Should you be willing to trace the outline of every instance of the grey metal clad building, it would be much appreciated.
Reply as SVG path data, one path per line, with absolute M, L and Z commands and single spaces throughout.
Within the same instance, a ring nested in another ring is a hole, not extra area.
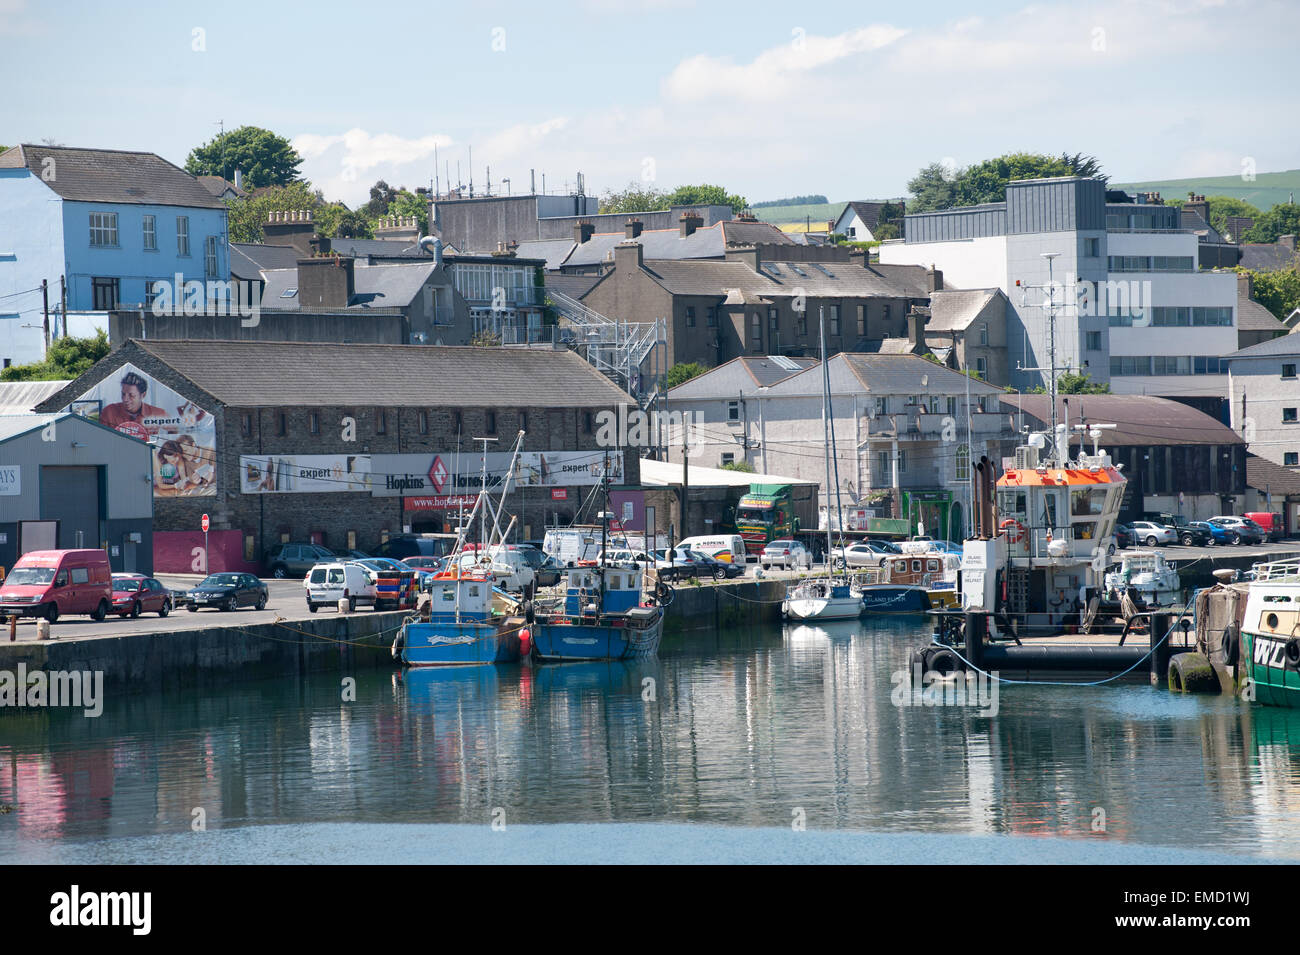
M 0 566 L 11 567 L 20 554 L 33 549 L 106 548 L 114 571 L 153 572 L 152 528 L 153 509 L 152 450 L 146 443 L 72 413 L 0 415 Z

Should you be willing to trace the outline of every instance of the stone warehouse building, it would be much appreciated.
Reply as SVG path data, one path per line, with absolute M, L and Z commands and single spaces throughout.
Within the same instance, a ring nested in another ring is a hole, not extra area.
M 487 457 L 489 485 L 501 482 L 518 430 L 527 432 L 506 510 L 520 517 L 512 538 L 539 537 L 546 522 L 572 520 L 584 504 L 599 511 L 593 492 L 608 461 L 611 484 L 639 482 L 638 451 L 598 447 L 599 412 L 635 403 L 573 352 L 466 347 L 131 340 L 41 404 L 41 410 L 71 409 L 152 441 L 158 463 L 154 472 L 156 570 L 202 569 L 176 566 L 202 544 L 201 517 L 211 515 L 210 569 L 252 569 L 279 542 L 312 540 L 332 549 L 371 549 L 402 530 L 451 532 L 463 503 L 467 512 L 480 485 L 481 437 L 495 438 Z

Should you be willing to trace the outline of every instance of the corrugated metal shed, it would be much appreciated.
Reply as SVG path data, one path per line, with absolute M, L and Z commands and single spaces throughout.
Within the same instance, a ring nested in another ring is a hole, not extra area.
M 1102 394 L 1058 396 L 1058 421 L 1065 423 L 1067 402 L 1071 426 L 1085 422 L 1115 424 L 1118 428 L 1105 430 L 1101 446 L 1188 445 L 1242 445 L 1246 443 L 1238 434 L 1215 419 L 1181 402 L 1155 396 Z M 1036 429 L 1046 427 L 1050 419 L 1048 397 L 1040 394 L 1025 395 L 1005 394 L 1001 399 L 1008 410 L 1022 409 L 1029 425 Z
M 0 382 L 0 415 L 21 415 L 30 413 L 40 403 L 66 386 L 69 381 L 46 381 Z

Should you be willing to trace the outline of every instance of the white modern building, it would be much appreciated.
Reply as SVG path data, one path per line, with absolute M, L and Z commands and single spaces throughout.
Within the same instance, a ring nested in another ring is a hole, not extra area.
M 904 239 L 885 242 L 880 249 L 880 263 L 924 265 L 942 270 L 947 288 L 999 288 L 1008 296 L 1007 337 L 1009 384 L 1021 390 L 1045 383 L 1049 361 L 1049 314 L 1054 315 L 1056 366 L 1088 373 L 1094 381 L 1109 382 L 1114 393 L 1173 395 L 1225 395 L 1228 382 L 1219 358 L 1237 349 L 1237 281 L 1233 272 L 1197 271 L 1197 234 L 1182 228 L 1178 209 L 1142 201 L 1109 202 L 1102 180 L 1067 177 L 1010 182 L 1005 202 L 907 215 Z

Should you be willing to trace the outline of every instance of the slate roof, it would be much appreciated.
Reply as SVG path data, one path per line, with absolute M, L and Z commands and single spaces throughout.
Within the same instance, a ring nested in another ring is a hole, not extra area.
M 1287 327 L 1260 303 L 1248 297 L 1239 286 L 1238 299 L 1238 329 L 1244 331 L 1268 331 L 1276 333 L 1287 333 Z
M 431 259 L 425 262 L 373 265 L 355 265 L 354 270 L 354 293 L 348 304 L 348 308 L 404 308 L 413 301 L 437 267 Z M 268 308 L 300 309 L 297 291 L 299 280 L 297 266 L 291 269 L 264 269 L 261 274 L 266 284 L 263 293 L 263 300 Z M 288 290 L 295 290 L 292 296 L 284 295 Z
M 433 259 L 430 254 L 420 249 L 417 243 L 404 240 L 351 238 L 330 238 L 330 252 L 344 256 L 363 257 L 371 256 L 384 257 L 397 257 L 419 259 Z
M 247 191 L 222 177 L 213 175 L 201 175 L 196 177 L 200 183 L 212 195 L 219 198 L 223 197 L 228 190 L 240 198 L 248 196 Z
M 751 393 L 761 387 L 769 387 L 820 363 L 816 358 L 773 356 L 743 356 L 731 360 L 670 389 L 668 394 L 670 400 L 724 398 L 736 396 L 742 392 Z
M 576 244 L 573 239 L 561 238 L 559 239 L 529 240 L 520 242 L 515 251 L 517 256 L 530 258 L 545 259 L 547 270 L 557 270 L 562 266 Z
M 1300 470 L 1287 468 L 1267 459 L 1248 453 L 1246 457 L 1246 483 L 1248 487 L 1278 495 L 1300 495 Z
M 941 332 L 963 331 L 977 318 L 993 299 L 1002 294 L 998 288 L 986 289 L 959 290 L 953 289 L 935 291 L 930 298 L 930 308 L 931 316 L 925 327 L 926 332 Z
M 230 247 L 230 271 L 239 278 L 250 279 L 260 278 L 260 271 L 270 269 L 296 269 L 298 259 L 304 257 L 301 252 L 292 246 L 231 242 Z
M 642 263 L 646 271 L 669 292 L 676 295 L 705 296 L 725 296 L 732 288 L 761 295 L 780 294 L 780 287 L 772 280 L 755 272 L 743 263 L 722 261 L 712 262 L 668 260 L 648 260 Z
M 1255 344 L 1223 356 L 1224 359 L 1275 357 L 1292 356 L 1300 355 L 1300 331 L 1293 331 L 1288 334 L 1266 341 Z
M 634 405 L 635 401 L 574 352 L 465 346 L 435 346 L 229 341 L 148 341 L 130 340 L 66 389 L 68 401 L 104 375 L 103 368 L 129 361 L 137 350 L 154 357 L 224 405 L 238 407 L 297 407 L 338 405 L 346 399 L 357 406 L 425 407 L 610 407 L 620 404 Z
M 1221 244 L 1224 240 L 1220 233 L 1195 210 L 1184 207 L 1180 211 L 1180 228 L 1195 232 L 1200 241 Z
M 697 296 L 728 295 L 735 289 L 742 294 L 773 298 L 801 294 L 812 297 L 852 297 L 925 298 L 927 293 L 917 294 L 912 283 L 899 283 L 898 277 L 910 278 L 907 273 L 895 272 L 887 274 L 875 267 L 865 268 L 854 262 L 813 263 L 809 262 L 762 262 L 763 267 L 757 273 L 742 262 L 658 260 L 642 263 L 647 272 L 672 294 Z M 924 269 L 912 265 L 920 279 L 924 284 Z
M 927 394 L 934 395 L 965 395 L 968 380 L 966 376 L 926 359 L 910 354 L 871 354 L 842 352 L 828 360 L 832 394 L 905 395 Z M 810 368 L 773 386 L 770 395 L 808 396 L 822 394 L 822 375 Z M 1003 395 L 1002 390 L 976 379 L 969 379 L 970 395 Z
M 911 289 L 876 267 L 867 268 L 856 262 L 771 262 L 764 260 L 760 270 L 790 294 L 799 287 L 809 296 L 881 297 L 918 298 Z
M 545 276 L 545 285 L 547 289 L 554 289 L 579 301 L 584 296 L 602 279 L 600 275 L 568 275 L 557 272 L 548 272 Z
M 843 219 L 850 210 L 854 212 L 873 233 L 879 225 L 880 213 L 886 201 L 850 201 L 836 218 L 836 226 Z
M 53 159 L 55 175 L 44 182 L 57 194 L 66 200 L 79 201 L 163 205 L 225 210 L 225 204 L 213 195 L 194 177 L 153 153 L 59 147 L 24 144 L 0 153 L 0 168 L 27 168 L 39 177 L 45 168 L 45 159 Z
M 719 223 L 723 231 L 725 246 L 747 246 L 760 243 L 775 244 L 794 244 L 793 240 L 773 224 L 759 221 L 733 220 L 724 220 Z
M 725 246 L 721 223 L 717 223 L 711 227 L 696 230 L 683 239 L 678 229 L 646 230 L 636 239 L 628 240 L 624 232 L 594 234 L 585 242 L 575 246 L 565 262 L 565 267 L 598 265 L 605 261 L 616 245 L 625 241 L 633 241 L 642 245 L 644 259 L 671 259 L 724 258 Z
M 1071 426 L 1084 421 L 1116 424 L 1117 428 L 1104 430 L 1100 446 L 1187 445 L 1242 445 L 1246 442 L 1235 432 L 1214 418 L 1186 404 L 1166 398 L 1144 395 L 1058 395 L 1058 420 L 1064 421 L 1067 401 Z M 1048 398 L 1045 394 L 1003 394 L 1002 401 L 1010 409 L 1023 409 L 1025 416 L 1036 419 L 1035 428 L 1046 426 L 1050 419 Z
M 1262 271 L 1270 271 L 1284 269 L 1296 264 L 1297 252 L 1276 242 L 1274 243 L 1246 243 L 1239 246 L 1241 253 L 1240 267 Z

